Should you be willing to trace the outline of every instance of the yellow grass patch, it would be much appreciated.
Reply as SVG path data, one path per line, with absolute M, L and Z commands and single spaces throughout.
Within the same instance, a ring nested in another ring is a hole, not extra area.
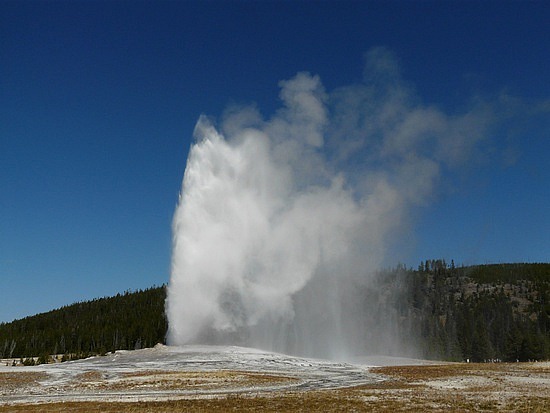
M 128 389 L 129 393 L 138 386 L 162 389 L 201 389 L 207 386 L 219 389 L 220 393 L 205 395 L 194 393 L 185 395 L 174 393 L 174 399 L 166 401 L 118 402 L 70 402 L 0 406 L 0 413 L 11 412 L 96 412 L 109 413 L 113 412 L 130 413 L 190 411 L 197 412 L 222 412 L 229 411 L 252 412 L 343 412 L 358 411 L 381 412 L 521 412 L 540 413 L 550 411 L 550 373 L 547 365 L 525 364 L 456 364 L 372 368 L 375 373 L 384 375 L 389 380 L 350 388 L 331 390 L 289 391 L 265 390 L 268 386 L 296 379 L 289 377 L 238 371 L 183 372 L 179 371 L 144 371 L 122 374 L 112 384 L 98 372 L 83 373 L 77 380 L 92 383 L 97 380 L 111 390 L 114 383 L 119 383 L 121 390 Z M 31 374 L 18 379 L 27 385 L 38 383 L 40 375 Z M 4 376 L 14 385 L 18 372 L 11 376 Z
M 0 395 L 9 392 L 13 390 L 18 390 L 22 388 L 30 387 L 39 385 L 39 381 L 47 376 L 47 374 L 39 372 L 25 372 L 16 371 L 12 372 L 0 372 Z

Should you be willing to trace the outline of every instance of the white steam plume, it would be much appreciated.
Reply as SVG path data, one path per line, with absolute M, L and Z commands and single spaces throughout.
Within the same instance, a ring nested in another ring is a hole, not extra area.
M 171 344 L 202 343 L 238 344 L 309 356 L 340 357 L 370 351 L 365 324 L 353 287 L 382 264 L 388 243 L 406 220 L 411 207 L 426 203 L 441 177 L 441 168 L 458 165 L 483 136 L 489 119 L 488 112 L 478 108 L 462 115 L 447 115 L 437 108 L 422 106 L 401 79 L 395 59 L 386 49 L 378 48 L 368 53 L 364 83 L 326 93 L 318 76 L 302 73 L 289 80 L 280 82 L 283 106 L 270 120 L 265 120 L 252 107 L 229 110 L 219 130 L 205 117 L 200 118 L 195 129 L 195 142 L 189 153 L 179 203 L 173 221 L 172 271 L 166 306 L 169 323 L 168 339 Z

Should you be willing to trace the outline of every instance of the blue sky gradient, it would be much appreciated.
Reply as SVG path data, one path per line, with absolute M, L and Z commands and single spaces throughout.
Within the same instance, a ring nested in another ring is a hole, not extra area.
M 280 106 L 278 82 L 304 70 L 319 75 L 327 91 L 362 81 L 365 52 L 383 45 L 397 57 L 403 77 L 424 105 L 439 107 L 447 113 L 459 113 L 473 101 L 485 101 L 498 108 L 495 133 L 461 170 L 449 172 L 429 203 L 415 211 L 409 232 L 393 247 L 388 264 L 400 261 L 415 268 L 421 259 L 442 257 L 463 264 L 526 261 L 550 261 L 550 167 L 550 8 L 547 2 L 449 2 L 373 1 L 359 2 L 145 1 L 1 1 L 0 6 L 0 270 L 0 323 L 79 301 L 165 283 L 169 280 L 172 218 L 196 121 L 203 113 L 218 119 L 229 105 L 255 104 L 268 117 Z

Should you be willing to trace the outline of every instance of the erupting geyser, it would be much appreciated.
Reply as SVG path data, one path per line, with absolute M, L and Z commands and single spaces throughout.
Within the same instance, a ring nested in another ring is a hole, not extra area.
M 369 325 L 365 320 L 365 307 L 354 293 L 357 283 L 367 282 L 369 274 L 382 263 L 387 243 L 400 227 L 410 206 L 425 202 L 438 178 L 441 163 L 454 164 L 481 135 L 482 118 L 471 113 L 451 117 L 434 108 L 419 106 L 402 83 L 393 56 L 384 49 L 375 49 L 367 55 L 365 82 L 326 93 L 318 77 L 303 73 L 280 83 L 283 108 L 267 121 L 252 107 L 229 110 L 218 130 L 206 117 L 200 117 L 195 130 L 195 142 L 189 153 L 179 203 L 173 221 L 172 273 L 167 295 L 168 339 L 171 344 L 235 344 L 294 354 L 332 358 L 369 352 Z M 391 337 L 378 325 L 380 336 Z

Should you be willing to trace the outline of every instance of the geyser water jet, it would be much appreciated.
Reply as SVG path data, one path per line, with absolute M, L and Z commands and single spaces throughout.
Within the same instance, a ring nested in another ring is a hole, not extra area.
M 441 164 L 454 164 L 482 135 L 483 117 L 470 113 L 460 116 L 448 116 L 435 108 L 419 106 L 401 80 L 394 57 L 384 49 L 375 49 L 368 53 L 365 82 L 327 93 L 318 77 L 303 72 L 280 84 L 283 107 L 266 121 L 254 107 L 229 109 L 218 129 L 204 115 L 199 119 L 194 132 L 195 141 L 189 152 L 179 202 L 173 220 L 172 267 L 166 306 L 169 323 L 168 340 L 170 344 L 235 344 L 300 355 L 337 358 L 374 351 L 373 336 L 384 339 L 376 341 L 378 347 L 397 346 L 398 337 L 391 332 L 390 317 L 375 325 L 366 321 L 373 309 L 366 306 L 355 287 L 368 281 L 369 274 L 382 264 L 388 243 L 406 221 L 409 208 L 426 202 L 439 178 Z

